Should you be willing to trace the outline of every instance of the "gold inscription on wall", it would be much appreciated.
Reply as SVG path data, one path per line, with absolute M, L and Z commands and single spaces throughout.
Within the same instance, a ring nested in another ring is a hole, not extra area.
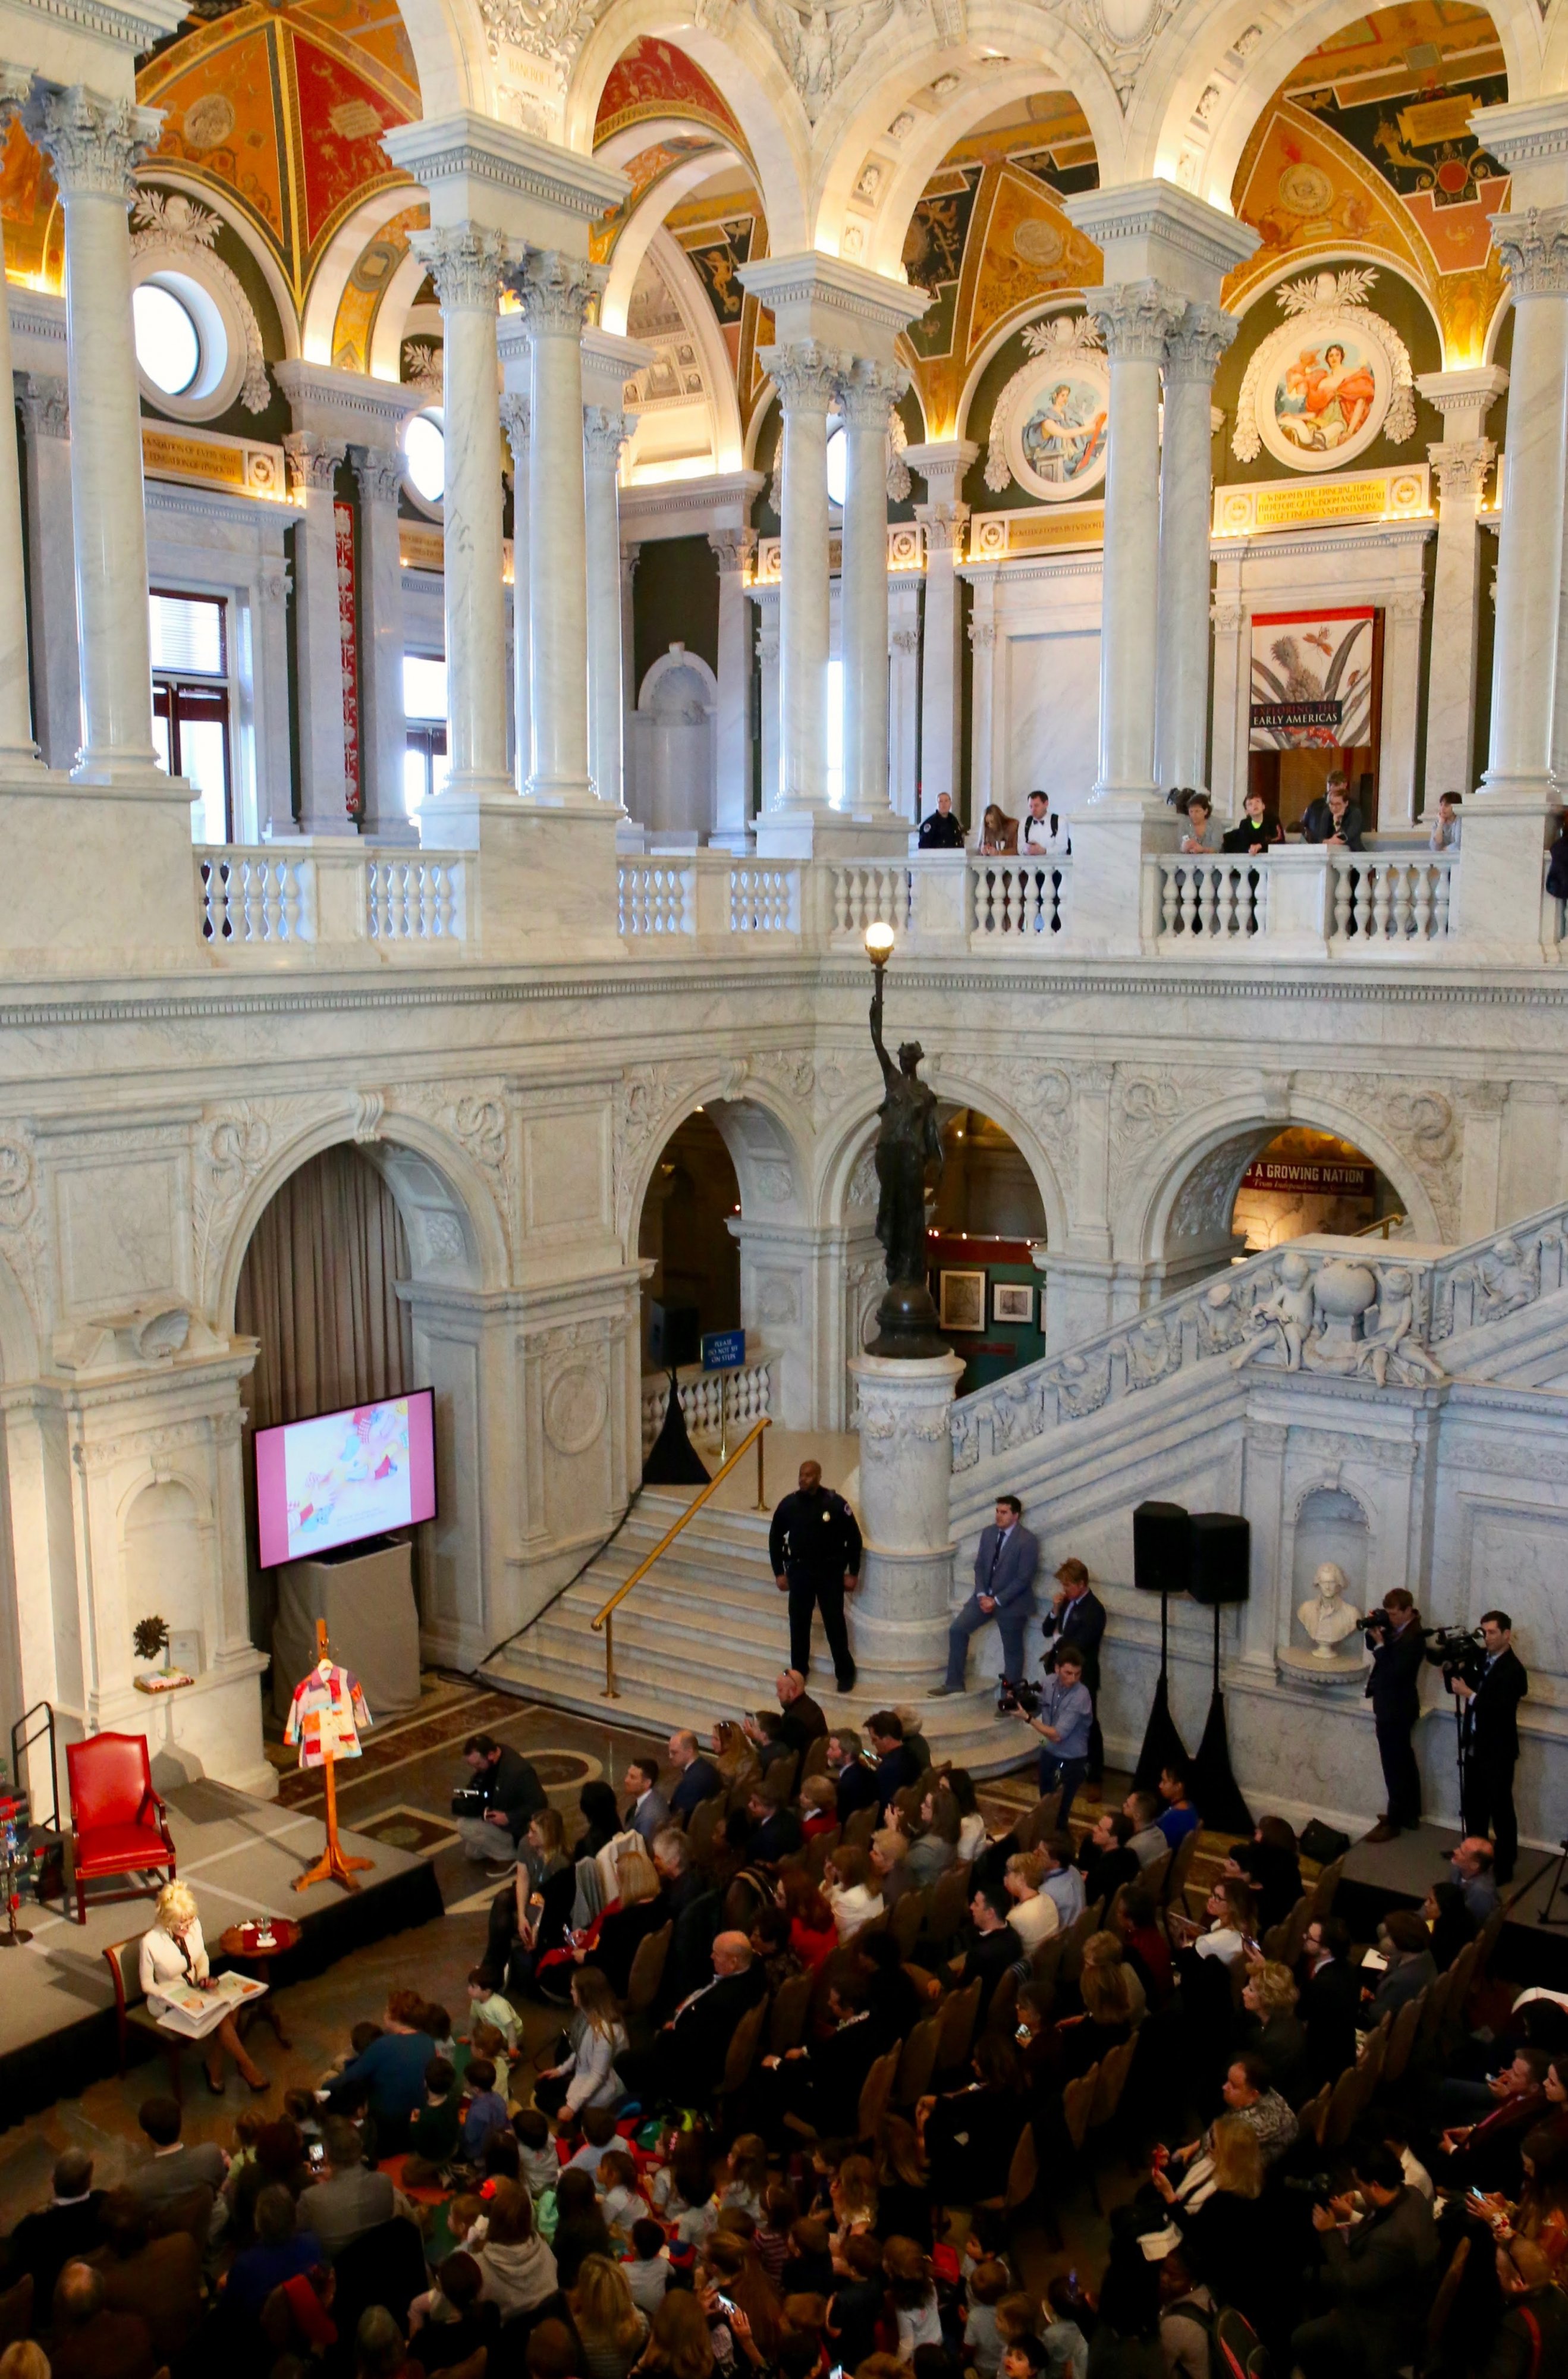
M 151 475 L 168 474 L 243 489 L 247 484 L 243 451 L 236 447 L 221 446 L 198 439 L 177 435 L 144 424 L 142 433 L 144 466 Z
M 1081 507 L 1060 514 L 1043 513 L 1024 520 L 1015 516 L 1008 523 L 1007 551 L 1019 552 L 1067 545 L 1092 545 L 1104 541 L 1104 507 Z
M 1254 525 L 1260 529 L 1309 522 L 1357 517 L 1382 518 L 1387 508 L 1386 481 L 1381 478 L 1347 479 L 1306 485 L 1288 484 L 1260 489 L 1255 498 Z

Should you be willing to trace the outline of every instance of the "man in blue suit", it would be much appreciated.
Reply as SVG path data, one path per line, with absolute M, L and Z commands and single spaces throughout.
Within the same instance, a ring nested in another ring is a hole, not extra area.
M 964 1691 L 969 1637 L 994 1619 L 1001 1634 L 1006 1677 L 1015 1682 L 1024 1677 L 1024 1632 L 1035 1611 L 1033 1586 L 1040 1553 L 1035 1537 L 1021 1525 L 1022 1506 L 1016 1495 L 997 1499 L 994 1524 L 983 1529 L 975 1562 L 975 1590 L 949 1626 L 947 1672 L 943 1685 L 931 1690 L 933 1699 Z

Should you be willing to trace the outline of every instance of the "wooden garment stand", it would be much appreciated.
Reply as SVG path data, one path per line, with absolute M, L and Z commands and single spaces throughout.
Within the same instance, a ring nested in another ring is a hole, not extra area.
M 353 1878 L 354 1871 L 370 1871 L 375 1862 L 366 1858 L 347 1855 L 342 1850 L 339 1837 L 335 1780 L 335 1757 L 329 1747 L 324 1754 L 327 1839 L 322 1854 L 313 1866 L 295 1879 L 293 1888 L 300 1892 L 326 1880 L 337 1880 L 346 1891 L 358 1891 L 361 1887 Z M 318 1661 L 329 1658 L 328 1632 L 325 1620 L 317 1620 Z

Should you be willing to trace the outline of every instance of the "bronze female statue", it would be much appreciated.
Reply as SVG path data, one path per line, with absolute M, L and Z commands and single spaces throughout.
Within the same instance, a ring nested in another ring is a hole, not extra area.
M 878 1334 L 868 1352 L 908 1359 L 939 1356 L 949 1351 L 938 1331 L 936 1310 L 926 1283 L 925 1199 L 927 1164 L 943 1162 L 935 1093 L 917 1074 L 924 1052 L 917 1042 L 899 1045 L 897 1064 L 889 1057 L 883 1037 L 883 988 L 880 972 L 870 1012 L 871 1034 L 886 1085 L 874 1158 L 880 1190 L 875 1232 L 885 1252 L 887 1290 L 877 1310 Z

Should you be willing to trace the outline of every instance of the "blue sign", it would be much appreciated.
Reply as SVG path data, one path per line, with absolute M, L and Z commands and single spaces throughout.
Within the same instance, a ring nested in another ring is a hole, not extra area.
M 701 1341 L 701 1359 L 703 1371 L 726 1371 L 743 1367 L 745 1362 L 745 1333 L 742 1328 L 703 1334 Z

